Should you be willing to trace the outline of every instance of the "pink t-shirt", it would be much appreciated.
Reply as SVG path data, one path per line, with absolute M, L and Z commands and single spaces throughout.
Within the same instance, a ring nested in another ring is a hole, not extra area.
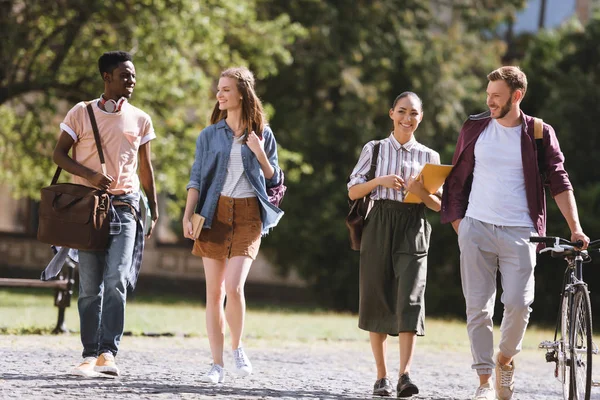
M 97 104 L 99 99 L 95 99 L 92 104 L 106 164 L 107 172 L 114 180 L 109 189 L 109 193 L 117 195 L 139 191 L 140 185 L 137 173 L 139 147 L 156 137 L 151 119 L 145 112 L 126 102 L 119 113 L 108 113 L 100 109 Z M 85 102 L 80 102 L 69 111 L 60 126 L 62 130 L 68 133 L 74 140 L 72 158 L 79 163 L 101 173 L 101 165 L 96 146 L 92 128 Z M 94 186 L 87 180 L 78 176 L 73 176 L 73 183 L 89 186 Z

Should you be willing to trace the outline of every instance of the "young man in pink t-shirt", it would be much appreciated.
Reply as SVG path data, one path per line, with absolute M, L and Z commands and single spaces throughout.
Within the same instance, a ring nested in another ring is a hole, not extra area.
M 90 101 L 97 124 L 102 148 L 105 156 L 106 170 L 102 169 L 89 116 L 86 107 L 88 102 L 80 102 L 71 109 L 60 126 L 62 131 L 53 155 L 54 163 L 72 174 L 74 183 L 106 190 L 111 195 L 114 212 L 111 217 L 111 237 L 106 251 L 79 251 L 79 289 L 78 306 L 80 318 L 80 331 L 84 361 L 71 372 L 76 375 L 93 376 L 99 373 L 118 376 L 120 372 L 115 362 L 115 358 L 124 329 L 125 304 L 128 284 L 133 287 L 139 270 L 144 241 L 140 210 L 140 183 L 148 198 L 148 206 L 153 220 L 146 229 L 148 238 L 158 218 L 157 201 L 151 155 L 150 141 L 156 137 L 150 117 L 144 112 L 128 103 L 136 83 L 135 68 L 130 54 L 122 51 L 106 52 L 99 58 L 98 65 L 104 84 L 104 92 L 100 98 Z

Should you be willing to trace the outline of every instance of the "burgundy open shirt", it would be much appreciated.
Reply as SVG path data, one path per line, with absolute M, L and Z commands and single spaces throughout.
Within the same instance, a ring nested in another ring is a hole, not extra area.
M 534 118 L 521 112 L 522 125 L 521 140 L 522 159 L 527 201 L 530 216 L 540 236 L 544 236 L 546 231 L 546 204 L 544 190 L 544 185 L 548 186 L 553 197 L 566 190 L 573 190 L 567 173 L 564 168 L 564 157 L 561 151 L 554 129 L 549 124 L 543 123 L 543 140 L 545 171 L 544 183 L 538 167 L 537 156 L 537 149 L 534 138 Z M 470 116 L 461 129 L 452 162 L 454 166 L 444 185 L 441 208 L 441 223 L 448 223 L 464 217 L 467 209 L 472 184 L 475 161 L 474 150 L 476 141 L 491 121 L 490 113 L 488 111 L 481 114 Z

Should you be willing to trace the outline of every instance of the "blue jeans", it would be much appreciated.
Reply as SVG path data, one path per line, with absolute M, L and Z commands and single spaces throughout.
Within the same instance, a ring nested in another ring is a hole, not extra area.
M 114 207 L 122 223 L 120 234 L 110 236 L 108 249 L 104 251 L 79 251 L 79 292 L 78 305 L 80 320 L 80 333 L 83 346 L 83 357 L 95 357 L 102 353 L 109 352 L 116 356 L 124 329 L 125 309 L 127 290 L 127 274 L 131 267 L 136 233 L 136 220 L 129 207 Z

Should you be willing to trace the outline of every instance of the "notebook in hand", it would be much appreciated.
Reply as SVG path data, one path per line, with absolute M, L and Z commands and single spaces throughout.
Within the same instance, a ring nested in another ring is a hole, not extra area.
M 204 225 L 205 217 L 201 216 L 200 214 L 194 213 L 191 219 L 192 225 L 192 236 L 195 241 L 199 238 L 203 225 Z
M 441 165 L 426 163 L 417 178 L 418 179 L 423 179 L 423 184 L 426 190 L 431 194 L 436 193 L 444 183 L 446 178 L 449 174 L 453 166 L 451 165 Z M 403 201 L 406 203 L 422 203 L 422 200 L 416 195 L 412 193 L 408 193 Z

